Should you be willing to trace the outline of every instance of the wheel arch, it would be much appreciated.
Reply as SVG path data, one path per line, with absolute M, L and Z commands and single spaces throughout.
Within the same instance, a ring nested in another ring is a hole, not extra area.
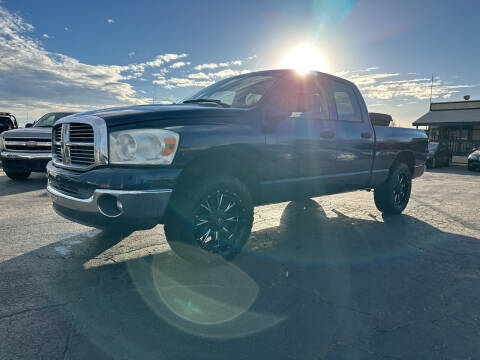
M 413 176 L 414 172 L 415 161 L 415 157 L 412 151 L 402 151 L 397 154 L 397 155 L 390 169 L 390 173 L 396 165 L 402 163 L 406 164 L 408 167 L 412 176 Z
M 224 174 L 234 176 L 246 185 L 250 193 L 254 204 L 259 197 L 259 177 L 258 170 L 256 165 L 258 161 L 253 150 L 248 148 L 242 149 L 223 149 L 209 150 L 191 160 L 185 165 L 176 182 L 176 188 L 181 189 L 194 183 L 199 176 L 204 176 L 207 174 Z

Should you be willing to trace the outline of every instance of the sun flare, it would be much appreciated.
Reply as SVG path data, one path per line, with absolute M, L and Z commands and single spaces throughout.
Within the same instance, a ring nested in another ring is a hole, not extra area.
M 301 45 L 289 51 L 285 56 L 283 60 L 283 67 L 295 69 L 299 74 L 304 74 L 312 70 L 321 71 L 325 71 L 326 63 L 324 58 L 320 51 L 314 46 L 310 45 Z

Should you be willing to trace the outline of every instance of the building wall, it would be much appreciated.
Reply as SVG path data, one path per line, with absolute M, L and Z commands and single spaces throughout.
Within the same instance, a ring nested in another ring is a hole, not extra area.
M 439 142 L 446 143 L 454 155 L 463 156 L 468 155 L 474 147 L 480 147 L 480 126 L 464 125 L 456 125 L 454 126 L 430 126 L 428 132 L 429 140 L 433 142 Z

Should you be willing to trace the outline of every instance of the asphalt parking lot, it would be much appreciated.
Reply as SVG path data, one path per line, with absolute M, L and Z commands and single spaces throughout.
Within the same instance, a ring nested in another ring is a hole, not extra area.
M 233 262 L 204 267 L 189 265 L 173 255 L 165 241 L 162 227 L 118 237 L 66 221 L 54 213 L 45 191 L 46 181 L 42 174 L 33 175 L 27 182 L 13 183 L 0 171 L 0 359 L 360 359 L 478 359 L 480 355 L 480 172 L 470 173 L 462 168 L 444 168 L 428 172 L 414 183 L 411 202 L 403 215 L 383 218 L 374 206 L 372 193 L 363 192 L 335 195 L 306 201 L 264 206 L 257 209 L 253 232 L 245 251 Z

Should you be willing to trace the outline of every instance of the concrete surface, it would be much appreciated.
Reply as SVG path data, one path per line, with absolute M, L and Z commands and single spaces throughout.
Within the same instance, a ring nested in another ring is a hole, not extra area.
M 14 183 L 0 173 L 0 359 L 375 359 L 478 359 L 480 355 L 480 226 L 479 218 L 480 172 L 470 173 L 460 167 L 429 171 L 414 183 L 411 201 L 404 215 L 384 218 L 374 207 L 372 192 L 359 192 L 324 197 L 309 201 L 265 206 L 257 209 L 253 233 L 245 250 L 234 262 L 205 267 L 189 265 L 174 256 L 165 242 L 162 226 L 122 238 L 67 222 L 53 212 L 45 191 L 46 180 L 38 173 L 26 182 Z

